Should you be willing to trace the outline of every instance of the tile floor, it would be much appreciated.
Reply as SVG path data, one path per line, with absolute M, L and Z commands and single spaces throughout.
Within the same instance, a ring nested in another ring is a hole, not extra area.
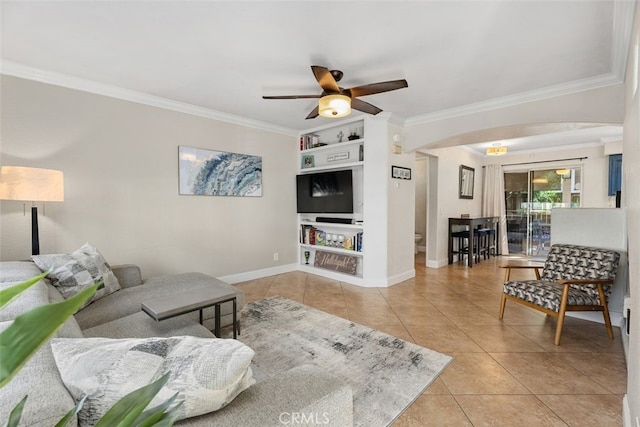
M 393 425 L 400 426 L 622 426 L 622 398 L 626 391 L 626 367 L 619 329 L 614 327 L 616 338 L 609 341 L 603 325 L 572 318 L 566 320 L 560 346 L 553 346 L 555 321 L 533 310 L 508 301 L 504 321 L 497 320 L 504 270 L 497 267 L 496 257 L 476 265 L 471 269 L 459 263 L 438 269 L 428 269 L 416 261 L 416 277 L 389 288 L 364 288 L 330 280 L 318 276 L 297 272 L 268 277 L 235 285 L 245 291 L 247 303 L 277 294 L 432 349 L 454 356 L 454 360 L 437 379 Z M 533 272 L 513 271 L 511 279 L 533 277 Z

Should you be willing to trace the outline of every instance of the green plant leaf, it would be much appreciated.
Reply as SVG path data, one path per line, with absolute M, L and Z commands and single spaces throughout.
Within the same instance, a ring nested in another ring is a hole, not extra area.
M 179 415 L 178 409 L 184 404 L 183 400 L 173 407 L 174 408 L 169 409 L 178 397 L 178 392 L 169 399 L 160 405 L 144 411 L 138 418 L 134 424 L 138 427 L 149 427 L 151 426 L 158 427 L 167 425 L 168 426 L 172 425 L 177 419 Z
M 8 288 L 0 290 L 0 309 L 1 309 L 12 301 L 23 292 L 38 282 L 46 276 L 49 272 L 45 272 L 35 277 L 25 281 L 16 284 Z
M 0 361 L 0 388 L 10 381 L 20 369 L 42 345 L 48 341 L 65 322 L 71 316 L 87 301 L 94 295 L 99 284 L 96 284 L 68 299 L 59 303 L 49 304 L 37 307 L 15 318 L 11 325 L 0 334 L 0 353 L 2 357 Z
M 84 396 L 76 405 L 76 406 L 69 411 L 55 426 L 56 427 L 64 427 L 68 425 L 71 420 L 75 417 L 82 408 L 83 405 L 88 396 Z
M 17 405 L 13 409 L 10 414 L 7 422 L 6 427 L 17 427 L 22 415 L 23 410 L 28 396 L 29 395 L 25 395 Z
M 146 407 L 153 399 L 169 379 L 170 373 L 167 373 L 153 383 L 136 390 L 126 395 L 112 406 L 96 424 L 95 427 L 132 426 L 142 413 Z

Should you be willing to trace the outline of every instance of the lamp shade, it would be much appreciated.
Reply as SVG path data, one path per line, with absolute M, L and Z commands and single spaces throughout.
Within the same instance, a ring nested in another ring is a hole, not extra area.
M 330 118 L 338 118 L 348 116 L 351 112 L 351 100 L 347 95 L 334 94 L 332 95 L 326 95 L 319 99 L 319 108 L 318 112 L 320 116 Z
M 64 201 L 63 172 L 57 170 L 36 168 L 15 166 L 2 166 L 0 169 L 0 200 L 9 200 L 39 202 L 55 202 Z

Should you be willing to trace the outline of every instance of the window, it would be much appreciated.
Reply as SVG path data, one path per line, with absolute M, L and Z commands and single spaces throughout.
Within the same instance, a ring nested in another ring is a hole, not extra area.
M 579 207 L 581 203 L 581 190 L 582 172 L 581 168 L 567 168 L 507 172 L 504 174 L 505 182 L 505 202 L 507 222 L 507 231 L 510 253 L 521 253 L 533 256 L 546 257 L 549 247 L 551 235 L 551 209 L 555 207 Z

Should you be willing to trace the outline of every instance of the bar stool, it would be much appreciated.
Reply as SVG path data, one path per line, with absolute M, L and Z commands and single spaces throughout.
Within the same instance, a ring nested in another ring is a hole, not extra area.
M 468 231 L 459 231 L 455 232 L 451 232 L 451 236 L 454 240 L 454 242 L 457 241 L 457 250 L 454 246 L 452 253 L 457 255 L 459 262 L 464 260 L 464 255 L 469 253 L 468 240 Z
M 490 228 L 488 232 L 489 236 L 488 237 L 488 252 L 489 258 L 492 254 L 494 257 L 497 256 L 497 248 L 496 229 L 494 228 Z
M 479 260 L 481 254 L 484 259 L 489 259 L 493 251 L 494 257 L 496 253 L 495 248 L 495 237 L 496 233 L 494 228 L 481 228 L 477 230 L 479 240 L 477 254 L 477 259 Z
M 480 258 L 480 236 L 477 229 L 474 233 L 474 241 L 472 245 L 469 245 L 468 239 L 469 235 L 469 231 L 467 230 L 450 233 L 455 242 L 457 239 L 457 250 L 454 246 L 452 253 L 458 255 L 458 261 L 463 261 L 465 255 L 474 257 L 475 262 L 479 262 Z
M 489 232 L 488 234 L 489 229 L 484 228 L 480 228 L 476 230 L 478 238 L 478 244 L 476 250 L 476 262 L 479 262 L 482 255 L 483 260 L 488 258 L 489 246 Z

